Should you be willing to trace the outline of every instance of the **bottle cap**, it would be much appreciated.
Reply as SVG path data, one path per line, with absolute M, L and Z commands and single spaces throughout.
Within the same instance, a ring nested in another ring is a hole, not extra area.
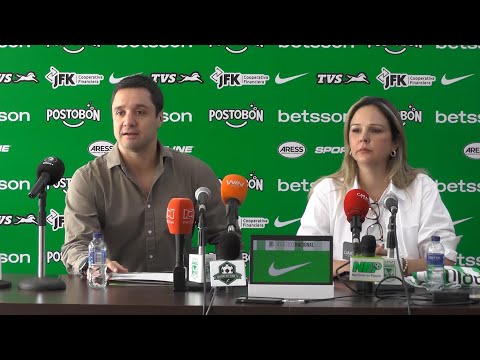
M 431 239 L 431 241 L 440 241 L 440 237 L 438 236 L 432 236 Z
M 102 237 L 102 233 L 100 232 L 95 232 L 94 234 L 93 232 L 93 236 L 94 240 L 96 238 L 100 238 Z

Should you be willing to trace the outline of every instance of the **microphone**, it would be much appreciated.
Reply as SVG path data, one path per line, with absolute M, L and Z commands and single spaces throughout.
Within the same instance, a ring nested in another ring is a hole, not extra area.
M 221 194 L 222 200 L 226 207 L 227 231 L 230 232 L 235 232 L 238 222 L 238 207 L 242 204 L 245 199 L 248 189 L 248 183 L 245 177 L 239 175 L 231 174 L 224 177 L 221 184 Z
M 392 215 L 396 215 L 396 214 L 398 210 L 398 199 L 396 195 L 390 192 L 385 198 L 383 202 L 383 205 L 387 211 L 388 210 Z
M 360 250 L 359 248 L 360 242 L 360 236 L 362 225 L 368 212 L 370 206 L 369 201 L 369 196 L 364 190 L 360 189 L 351 189 L 346 195 L 344 201 L 344 209 L 347 219 L 350 223 L 351 227 L 353 248 L 353 255 L 358 255 Z
M 216 255 L 217 260 L 237 260 L 240 256 L 241 245 L 241 241 L 237 233 L 233 232 L 227 232 L 219 241 L 216 246 Z
M 197 201 L 199 205 L 199 209 L 200 213 L 204 213 L 206 210 L 206 204 L 211 195 L 211 192 L 209 188 L 205 187 L 201 187 L 196 190 L 195 194 L 195 198 Z
M 358 290 L 362 290 L 366 293 L 371 293 L 373 288 L 373 282 L 380 282 L 384 277 L 384 261 L 383 257 L 375 257 L 376 239 L 372 234 L 363 236 L 359 247 L 360 249 L 360 254 L 355 255 L 350 258 L 350 272 L 349 279 L 352 281 L 360 281 Z
M 395 251 L 396 245 L 396 214 L 398 210 L 398 199 L 396 195 L 390 192 L 388 193 L 383 202 L 383 206 L 391 213 L 388 226 L 387 241 L 387 258 L 393 259 Z
M 53 185 L 57 183 L 62 177 L 64 173 L 65 169 L 64 163 L 60 159 L 56 157 L 48 157 L 42 161 L 42 162 L 37 168 L 36 174 L 37 176 L 37 180 L 32 189 L 28 195 L 32 200 L 37 196 L 44 191 L 47 185 Z
M 174 291 L 186 291 L 186 270 L 184 264 L 184 245 L 185 239 L 184 235 L 191 233 L 193 228 L 194 220 L 194 208 L 192 200 L 185 198 L 172 198 L 167 206 L 166 219 L 169 231 L 171 234 L 175 235 L 176 257 L 175 267 L 173 271 L 173 287 Z

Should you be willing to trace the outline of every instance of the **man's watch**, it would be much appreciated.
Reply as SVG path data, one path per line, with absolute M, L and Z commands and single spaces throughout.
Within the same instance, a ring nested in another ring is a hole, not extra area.
M 88 257 L 82 261 L 82 262 L 79 267 L 79 271 L 80 275 L 85 276 L 87 275 L 88 265 Z

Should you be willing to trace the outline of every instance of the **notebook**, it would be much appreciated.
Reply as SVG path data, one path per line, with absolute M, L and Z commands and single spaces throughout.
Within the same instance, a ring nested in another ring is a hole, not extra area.
M 333 236 L 267 235 L 251 235 L 250 250 L 250 275 L 248 287 L 248 296 L 263 297 L 279 297 L 287 299 L 323 299 L 333 297 L 334 293 L 333 272 L 332 268 L 333 260 Z

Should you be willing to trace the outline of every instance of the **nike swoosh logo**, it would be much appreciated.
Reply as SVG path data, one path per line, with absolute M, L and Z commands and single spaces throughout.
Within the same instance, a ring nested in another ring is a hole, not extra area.
M 283 84 L 291 81 L 306 75 L 309 73 L 305 73 L 303 74 L 297 75 L 285 78 L 281 78 L 279 73 L 278 75 L 277 73 L 275 80 L 276 84 Z
M 284 227 L 301 220 L 301 218 L 285 221 L 281 221 L 280 222 L 279 217 L 277 217 L 274 222 L 274 226 L 279 228 Z
M 476 74 L 471 74 L 469 75 L 468 75 L 451 79 L 447 79 L 445 74 L 444 76 L 443 74 L 442 80 L 441 78 L 441 83 L 444 85 L 449 85 L 457 82 L 472 76 Z
M 463 220 L 454 221 L 453 224 L 454 226 L 461 223 L 465 222 L 471 219 L 473 219 L 473 217 L 469 217 L 471 218 L 461 219 Z
M 286 268 L 280 269 L 276 269 L 273 262 L 272 264 L 271 264 L 268 272 L 270 276 L 275 277 L 283 275 L 292 271 L 310 264 L 310 262 L 308 263 L 306 263 L 288 267 Z
M 137 75 L 142 73 L 140 73 L 124 76 L 124 77 L 117 78 L 113 75 L 115 74 L 113 72 L 110 76 L 109 81 L 111 84 L 115 84 L 119 83 L 119 82 L 127 77 L 134 75 Z

